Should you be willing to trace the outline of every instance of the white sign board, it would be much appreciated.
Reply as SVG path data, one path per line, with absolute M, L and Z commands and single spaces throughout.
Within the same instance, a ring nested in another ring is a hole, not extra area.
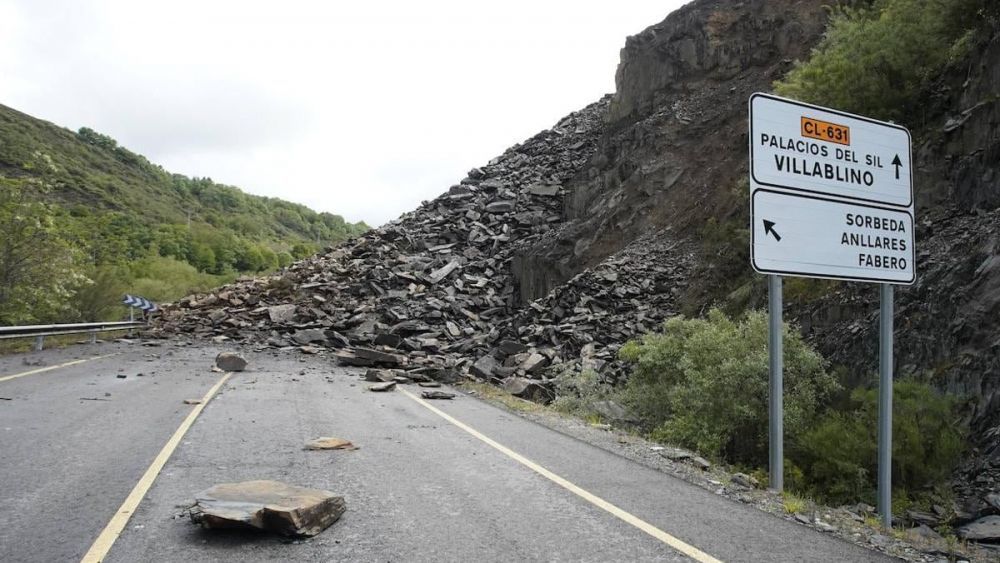
M 752 195 L 752 215 L 758 217 L 753 226 L 753 265 L 758 271 L 788 275 L 820 275 L 826 277 L 864 281 L 879 281 L 908 284 L 914 282 L 913 218 L 908 212 L 853 203 L 842 202 L 762 189 L 758 189 Z
M 910 134 L 902 127 L 762 94 L 754 94 L 750 102 L 750 123 L 751 179 L 758 185 L 851 199 L 871 203 L 908 207 L 912 205 L 912 185 L 910 161 Z
M 910 145 L 910 134 L 900 126 L 764 94 L 754 94 L 750 100 L 750 122 L 751 256 L 754 269 L 762 273 L 903 284 L 911 284 L 915 279 L 914 219 Z

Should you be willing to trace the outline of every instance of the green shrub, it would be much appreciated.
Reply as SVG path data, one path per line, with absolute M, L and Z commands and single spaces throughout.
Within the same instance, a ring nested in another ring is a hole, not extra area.
M 641 341 L 630 342 L 620 350 L 620 358 L 635 365 L 622 400 L 652 433 L 653 438 L 671 442 L 738 463 L 763 466 L 767 458 L 768 410 L 768 322 L 764 312 L 751 312 L 736 321 L 717 310 L 712 310 L 705 320 L 677 317 L 666 322 L 662 333 L 645 335 Z M 839 386 L 825 370 L 825 361 L 803 341 L 798 333 L 784 326 L 785 429 L 788 439 L 793 439 L 810 427 L 821 404 Z
M 963 55 L 969 46 L 969 34 L 994 0 L 876 0 L 856 6 L 835 9 L 825 35 L 806 62 L 800 63 L 782 80 L 775 84 L 776 92 L 785 96 L 879 118 L 914 123 L 913 112 L 921 91 L 930 77 L 946 63 Z
M 856 389 L 852 394 L 852 409 L 845 412 L 829 412 L 813 428 L 802 436 L 792 455 L 803 469 L 808 485 L 816 495 L 832 502 L 853 502 L 863 498 L 872 501 L 877 483 L 877 428 L 878 406 L 877 390 Z M 911 493 L 930 488 L 947 478 L 955 466 L 963 449 L 964 431 L 955 421 L 956 398 L 940 394 L 928 385 L 911 381 L 899 381 L 894 384 L 893 409 L 893 487 Z

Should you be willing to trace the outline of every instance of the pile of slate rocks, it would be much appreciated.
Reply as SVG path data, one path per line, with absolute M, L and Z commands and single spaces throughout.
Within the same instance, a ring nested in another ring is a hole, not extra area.
M 608 98 L 563 118 L 557 125 L 512 148 L 483 167 L 471 170 L 465 179 L 434 200 L 392 222 L 269 277 L 240 280 L 210 293 L 189 296 L 166 308 L 153 327 L 156 334 L 181 334 L 273 348 L 297 348 L 306 353 L 332 355 L 343 365 L 400 370 L 448 382 L 467 375 L 504 384 L 522 396 L 544 401 L 551 399 L 550 377 L 558 366 L 572 361 L 599 370 L 617 371 L 613 355 L 626 340 L 654 327 L 675 312 L 674 299 L 682 289 L 692 255 L 682 245 L 658 234 L 641 240 L 526 306 L 521 306 L 510 264 L 515 252 L 533 244 L 562 223 L 566 182 L 581 171 L 594 154 Z

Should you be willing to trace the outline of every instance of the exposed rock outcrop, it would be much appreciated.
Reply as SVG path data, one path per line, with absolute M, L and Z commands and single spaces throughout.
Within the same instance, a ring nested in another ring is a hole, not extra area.
M 770 90 L 772 82 L 786 74 L 795 59 L 805 58 L 822 34 L 826 22 L 825 1 L 775 0 L 764 2 L 740 2 L 701 0 L 682 7 L 663 21 L 626 40 L 616 76 L 616 90 L 605 118 L 609 124 L 598 140 L 596 152 L 570 184 L 571 188 L 566 204 L 566 220 L 560 228 L 516 254 L 513 262 L 521 296 L 526 300 L 535 299 L 652 230 L 670 227 L 675 235 L 690 235 L 709 217 L 728 214 L 729 192 L 742 185 L 746 177 L 746 103 L 752 92 Z

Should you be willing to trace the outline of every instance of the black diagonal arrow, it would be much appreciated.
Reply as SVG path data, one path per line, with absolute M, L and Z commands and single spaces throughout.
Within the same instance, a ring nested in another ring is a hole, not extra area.
M 765 230 L 765 236 L 768 234 L 772 234 L 776 240 L 780 243 L 781 237 L 774 229 L 775 223 L 771 221 L 765 219 L 763 222 Z
M 898 180 L 900 177 L 900 169 L 902 165 L 901 159 L 898 154 L 896 154 L 891 164 L 895 167 L 895 178 Z

